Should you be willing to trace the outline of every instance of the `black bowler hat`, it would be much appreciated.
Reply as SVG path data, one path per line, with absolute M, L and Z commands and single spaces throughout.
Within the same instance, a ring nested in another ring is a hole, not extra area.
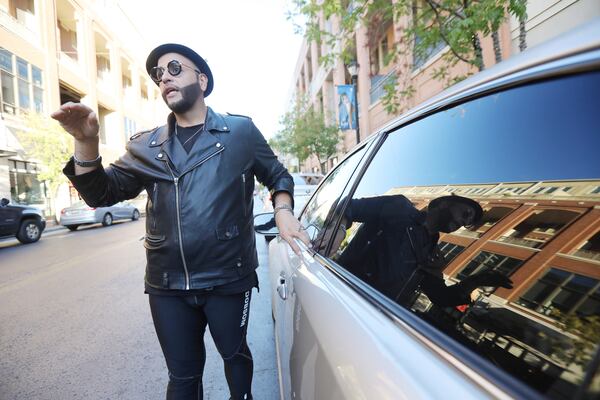
M 437 207 L 440 203 L 445 201 L 450 202 L 462 203 L 473 208 L 475 212 L 475 215 L 473 219 L 473 223 L 478 222 L 481 218 L 483 214 L 483 210 L 480 204 L 476 201 L 466 197 L 455 195 L 454 194 L 449 196 L 442 196 L 434 199 L 430 201 L 428 207 L 433 208 Z
M 212 73 L 207 63 L 201 56 L 191 49 L 183 45 L 170 43 L 169 43 L 158 46 L 150 52 L 146 62 L 146 69 L 148 74 L 150 74 L 151 70 L 156 66 L 159 58 L 163 55 L 169 53 L 175 53 L 183 55 L 192 61 L 201 72 L 207 76 L 208 80 L 207 88 L 203 95 L 206 97 L 212 92 L 213 86 L 213 78 Z

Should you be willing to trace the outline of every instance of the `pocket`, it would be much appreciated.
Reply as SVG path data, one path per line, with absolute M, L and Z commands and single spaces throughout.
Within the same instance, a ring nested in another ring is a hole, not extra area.
M 156 250 L 160 248 L 164 245 L 166 239 L 165 235 L 159 235 L 147 234 L 145 238 L 144 245 L 145 248 L 149 250 Z
M 216 233 L 217 239 L 224 241 L 230 240 L 235 238 L 240 235 L 239 234 L 239 229 L 237 224 L 232 224 L 232 225 L 225 227 L 218 228 L 216 229 Z

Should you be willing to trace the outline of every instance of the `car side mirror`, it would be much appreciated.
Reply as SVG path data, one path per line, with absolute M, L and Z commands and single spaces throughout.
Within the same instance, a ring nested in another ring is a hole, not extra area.
M 265 235 L 270 235 L 275 236 L 279 234 L 278 228 L 275 223 L 274 212 L 270 212 L 266 213 L 257 214 L 254 218 L 254 228 L 255 232 Z
M 8 205 L 11 202 L 6 198 L 2 198 L 0 201 L 0 206 L 4 207 Z

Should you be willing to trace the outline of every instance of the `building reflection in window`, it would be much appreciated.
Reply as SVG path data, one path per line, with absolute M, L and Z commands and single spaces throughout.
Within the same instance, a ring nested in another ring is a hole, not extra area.
M 600 230 L 582 244 L 579 248 L 575 250 L 572 254 L 576 256 L 594 260 L 600 261 Z
M 544 210 L 537 210 L 529 217 L 525 220 L 504 233 L 496 240 L 504 242 L 535 248 L 540 248 L 560 231 L 561 229 L 580 215 L 579 213 L 562 209 L 549 209 Z
M 500 220 L 509 213 L 514 210 L 509 207 L 501 207 L 495 206 L 493 207 L 488 207 L 484 208 L 484 213 L 479 223 L 473 226 L 467 227 L 462 227 L 454 233 L 456 234 L 470 237 L 479 238 Z

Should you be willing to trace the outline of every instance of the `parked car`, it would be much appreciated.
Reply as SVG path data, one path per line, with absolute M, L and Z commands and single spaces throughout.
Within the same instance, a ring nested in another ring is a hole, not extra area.
M 127 201 L 120 202 L 109 207 L 98 207 L 100 208 L 89 207 L 84 201 L 80 201 L 64 209 L 61 212 L 60 224 L 75 232 L 79 226 L 100 223 L 104 226 L 108 226 L 112 225 L 114 221 L 121 220 L 130 220 L 135 221 L 139 219 L 140 213 L 138 209 Z
M 3 197 L 0 201 L 0 238 L 11 237 L 16 237 L 22 243 L 26 244 L 38 241 L 41 237 L 42 233 L 46 226 L 46 221 L 42 212 L 38 209 L 30 206 L 20 205 L 10 205 L 10 201 Z
M 311 240 L 311 248 L 299 242 L 303 254 L 297 257 L 285 242 L 274 239 L 269 246 L 269 262 L 281 395 L 283 399 L 372 399 L 507 398 L 598 399 L 600 392 L 600 176 L 600 20 L 582 29 L 527 51 L 463 82 L 398 118 L 360 144 L 328 174 L 299 217 Z M 404 231 L 393 231 L 404 223 L 394 207 L 373 208 L 361 200 L 394 196 L 411 201 L 415 218 L 427 218 L 428 206 L 434 199 L 455 194 L 480 203 L 484 217 L 473 225 L 442 234 L 431 252 L 439 255 L 435 264 L 425 260 L 416 261 L 412 268 L 422 276 L 439 276 L 448 288 L 480 273 L 493 272 L 511 280 L 513 288 L 477 287 L 465 297 L 464 304 L 449 306 L 433 302 L 421 280 L 396 280 L 403 298 L 384 294 L 381 272 L 396 266 L 397 259 L 416 252 Z M 377 216 L 379 225 L 370 225 L 369 219 L 351 218 L 357 204 L 367 205 L 359 214 Z M 272 214 L 258 214 L 254 222 L 264 225 Z
M 294 211 L 295 215 L 299 215 L 310 198 L 324 177 L 322 174 L 312 173 L 291 173 L 294 183 Z M 267 211 L 272 211 L 273 207 L 270 194 L 267 190 L 266 196 L 263 196 L 264 210 Z M 264 233 L 265 241 L 269 242 L 277 236 L 276 234 Z
M 294 181 L 294 207 L 296 214 L 300 213 L 324 177 L 322 174 L 312 173 L 291 173 Z

